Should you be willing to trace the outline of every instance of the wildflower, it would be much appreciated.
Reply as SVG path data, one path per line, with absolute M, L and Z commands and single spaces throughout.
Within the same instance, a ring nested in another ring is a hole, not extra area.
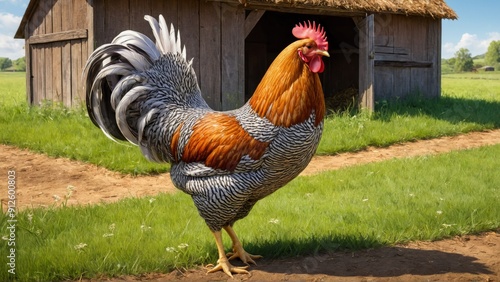
M 2 237 L 2 240 L 8 241 L 9 240 L 9 236 L 6 235 Z
M 365 198 L 361 201 L 366 202 L 370 199 L 366 198 Z
M 269 223 L 274 224 L 279 224 L 279 219 L 273 218 L 269 220 Z
M 54 201 L 57 202 L 61 199 L 61 197 L 57 195 L 53 195 Z
M 414 194 L 412 193 L 409 194 L 410 197 L 414 197 Z
M 166 250 L 168 252 L 175 252 L 176 249 L 173 247 L 167 247 Z
M 146 231 L 151 229 L 151 227 L 143 224 L 144 225 L 140 225 L 142 226 L 140 227 L 142 231 Z
M 103 235 L 104 238 L 115 236 L 114 235 L 113 233 L 106 233 L 104 234 Z
M 156 199 L 154 198 L 150 198 L 149 201 L 150 204 L 154 202 Z
M 187 248 L 189 245 L 186 243 L 182 243 L 178 245 L 178 248 L 181 249 Z
M 72 195 L 74 188 L 74 186 L 70 185 L 68 186 L 67 187 L 67 191 L 68 189 L 67 195 L 64 197 L 67 199 L 69 199 Z
M 440 215 L 443 213 L 441 210 L 436 211 L 437 214 Z
M 109 225 L 108 229 L 109 229 L 112 234 L 115 228 L 115 223 L 113 223 Z
M 82 251 L 86 246 L 87 248 L 87 244 L 85 243 L 80 243 L 76 245 L 75 244 L 74 249 L 78 251 Z
M 32 223 L 33 218 L 33 214 L 32 213 L 28 213 L 27 216 L 28 221 L 31 223 Z

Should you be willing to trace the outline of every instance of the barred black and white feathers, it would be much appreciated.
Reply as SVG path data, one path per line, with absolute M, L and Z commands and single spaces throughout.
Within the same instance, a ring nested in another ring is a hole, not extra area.
M 194 71 L 191 66 L 192 60 L 186 61 L 186 48 L 181 46 L 180 32 L 176 32 L 172 24 L 169 30 L 164 19 L 160 14 L 159 21 L 150 16 L 145 16 L 145 20 L 149 22 L 156 40 L 156 44 L 145 35 L 135 31 L 127 30 L 120 33 L 111 43 L 103 45 L 95 50 L 88 60 L 84 70 L 86 82 L 86 102 L 89 115 L 92 121 L 111 139 L 127 140 L 132 143 L 140 146 L 146 156 L 154 161 L 169 161 L 154 156 L 148 148 L 148 144 L 143 144 L 144 136 L 144 130 L 149 122 L 159 113 L 154 103 L 164 104 L 169 102 L 204 108 L 208 107 L 201 96 Z M 162 92 L 162 97 L 157 94 Z

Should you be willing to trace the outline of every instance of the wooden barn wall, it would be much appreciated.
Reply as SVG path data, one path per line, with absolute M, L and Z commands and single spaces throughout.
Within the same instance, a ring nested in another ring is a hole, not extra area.
M 59 0 L 38 1 L 38 5 L 25 28 L 26 39 L 27 84 L 28 101 L 34 105 L 38 105 L 44 101 L 50 101 L 70 106 L 80 103 L 84 98 L 83 86 L 81 80 L 81 75 L 86 59 L 92 50 L 89 46 L 89 39 L 88 27 L 92 25 L 88 19 L 92 12 L 90 5 L 85 1 Z
M 212 108 L 220 110 L 232 109 L 242 105 L 244 101 L 244 28 L 245 14 L 243 9 L 223 3 L 194 0 L 172 0 L 168 1 L 150 0 L 103 0 L 94 2 L 95 45 L 99 46 L 110 41 L 124 29 L 138 30 L 154 40 L 149 24 L 144 19 L 144 15 L 150 15 L 156 18 L 162 13 L 167 23 L 172 23 L 181 33 L 182 44 L 186 46 L 188 59 L 194 57 L 193 66 L 198 76 L 198 81 L 204 97 Z
M 374 86 L 375 90 L 375 100 L 392 99 L 402 98 L 408 95 L 417 93 L 426 97 L 436 97 L 440 95 L 441 20 L 422 17 L 410 17 L 399 15 L 375 15 L 375 80 Z

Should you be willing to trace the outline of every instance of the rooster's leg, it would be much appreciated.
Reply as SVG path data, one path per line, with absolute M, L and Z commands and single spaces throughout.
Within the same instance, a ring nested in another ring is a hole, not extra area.
M 215 238 L 219 256 L 219 258 L 215 267 L 208 271 L 208 273 L 211 273 L 222 270 L 223 271 L 228 275 L 233 278 L 232 273 L 244 274 L 248 274 L 249 272 L 245 269 L 249 266 L 241 267 L 235 267 L 230 264 L 228 259 L 225 254 L 222 238 L 222 234 L 221 231 L 214 231 L 213 234 Z
M 259 255 L 253 255 L 248 253 L 244 250 L 242 245 L 234 231 L 231 226 L 225 226 L 224 228 L 230 237 L 233 243 L 233 253 L 228 253 L 229 260 L 233 259 L 237 257 L 241 259 L 241 261 L 248 265 L 250 263 L 257 265 L 256 264 L 254 260 L 254 259 L 258 259 L 263 257 Z

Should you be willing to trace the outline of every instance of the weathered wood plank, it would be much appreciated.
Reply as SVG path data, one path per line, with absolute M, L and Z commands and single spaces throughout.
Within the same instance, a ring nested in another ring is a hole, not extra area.
M 374 110 L 374 34 L 374 16 L 373 14 L 366 17 L 359 25 L 359 93 L 358 102 L 360 107 L 372 111 Z
M 77 39 L 86 38 L 88 37 L 88 33 L 87 29 L 81 29 L 77 30 L 72 30 L 64 31 L 53 33 L 48 34 L 34 35 L 30 38 L 28 40 L 30 44 L 38 44 L 56 42 L 61 41 L 65 41 Z
M 27 97 L 26 97 L 28 105 L 32 105 L 33 103 L 33 79 L 32 74 L 33 76 L 32 61 L 32 52 L 31 47 L 27 40 L 25 40 L 24 49 L 25 47 L 25 52 L 26 74 L 26 89 Z M 29 24 L 26 24 L 24 30 L 26 37 L 29 33 Z
M 134 7 L 129 12 L 130 29 L 133 30 L 138 31 L 148 36 L 152 36 L 152 32 L 148 22 L 144 18 L 145 15 L 151 15 L 152 12 L 151 7 L 151 0 L 130 0 L 130 7 Z
M 66 106 L 72 106 L 72 80 L 73 66 L 71 62 L 71 46 L 70 42 L 64 42 L 61 49 L 61 54 L 62 76 L 62 103 Z
M 220 17 L 219 16 L 221 12 L 220 4 L 212 2 L 200 2 L 200 46 L 203 46 L 203 51 L 199 52 L 200 69 L 199 73 L 200 87 L 204 98 L 211 108 L 217 110 L 221 110 L 221 54 L 222 50 L 221 41 Z
M 222 3 L 221 6 L 222 10 L 221 15 L 221 44 L 224 50 L 222 53 L 222 84 L 221 88 L 222 96 L 222 109 L 227 110 L 234 109 L 244 104 L 244 65 L 244 27 L 245 11 L 241 8 Z
M 94 27 L 93 31 L 95 46 L 96 48 L 108 42 L 106 42 L 106 38 L 105 31 L 106 33 L 105 24 L 106 8 L 105 1 L 93 1 L 93 21 Z
M 40 72 L 40 67 L 39 69 L 40 61 L 39 63 L 40 57 L 40 47 L 37 48 L 36 46 L 30 46 L 31 64 L 30 63 L 32 85 L 33 85 L 31 92 L 31 105 L 38 105 L 40 100 L 39 100 L 41 88 L 41 80 L 39 76 Z
M 200 56 L 200 44 L 199 40 L 200 36 L 200 27 L 199 8 L 200 0 L 184 0 L 178 2 L 178 30 L 180 30 L 181 35 L 181 39 L 182 44 L 186 46 L 187 54 L 187 58 L 196 58 L 193 61 L 193 68 L 198 75 L 200 68 L 200 60 L 198 59 Z
M 129 14 L 130 0 L 107 0 L 105 4 L 106 4 L 105 13 L 105 40 L 104 44 L 110 42 L 122 31 L 130 28 Z
M 410 48 L 410 53 L 409 55 L 411 59 L 412 46 L 411 35 L 412 27 L 406 16 L 393 15 L 392 19 L 394 32 L 394 45 L 399 47 L 406 48 Z M 411 68 L 399 68 L 397 69 L 393 69 L 393 79 L 394 83 L 390 93 L 387 93 L 387 99 L 401 98 L 411 92 Z
M 170 29 L 170 23 L 174 24 L 175 28 L 178 28 L 178 2 L 182 0 L 160 1 L 158 1 L 152 0 L 151 6 L 152 12 L 151 16 L 155 17 L 156 19 L 161 14 L 164 16 L 165 20 L 169 26 Z
M 53 72 L 52 74 L 53 68 L 53 53 L 52 46 L 49 44 L 44 44 L 44 50 L 45 60 L 43 68 L 44 68 L 44 72 L 46 73 L 45 82 L 45 100 L 49 101 L 53 101 L 53 94 L 54 96 L 53 87 L 53 82 L 52 78 Z
M 440 97 L 441 85 L 441 19 L 429 19 L 428 31 L 428 37 L 426 46 L 426 50 L 427 60 L 433 62 L 433 68 L 427 71 L 427 84 L 428 90 L 427 97 L 431 98 Z
M 62 31 L 62 2 L 66 2 L 64 0 L 62 1 L 55 1 L 52 8 L 52 31 L 53 33 Z
M 244 37 L 246 38 L 250 33 L 258 22 L 259 22 L 260 18 L 264 15 L 265 11 L 266 10 L 252 10 L 245 20 L 245 25 L 244 29 L 245 29 Z
M 429 68 L 433 67 L 433 62 L 427 61 L 400 61 L 380 60 L 375 60 L 374 65 L 375 63 L 375 66 L 387 67 L 404 68 Z
M 52 79 L 52 84 L 53 90 L 52 97 L 52 101 L 58 103 L 62 102 L 62 66 L 61 62 L 62 42 L 54 42 L 49 45 L 52 52 L 52 66 L 51 75 L 49 79 Z
M 82 58 L 82 40 L 72 40 L 70 44 L 71 44 L 71 50 L 72 70 L 71 79 L 72 88 L 74 87 L 72 99 L 72 105 L 76 105 L 84 101 L 83 87 L 81 79 L 82 71 L 83 67 Z
M 90 57 L 91 54 L 94 50 L 95 44 L 95 35 L 94 14 L 94 10 L 90 3 L 94 2 L 85 1 L 85 6 L 86 16 L 85 20 L 88 31 L 87 44 L 86 42 L 87 47 L 87 51 L 86 58 Z

